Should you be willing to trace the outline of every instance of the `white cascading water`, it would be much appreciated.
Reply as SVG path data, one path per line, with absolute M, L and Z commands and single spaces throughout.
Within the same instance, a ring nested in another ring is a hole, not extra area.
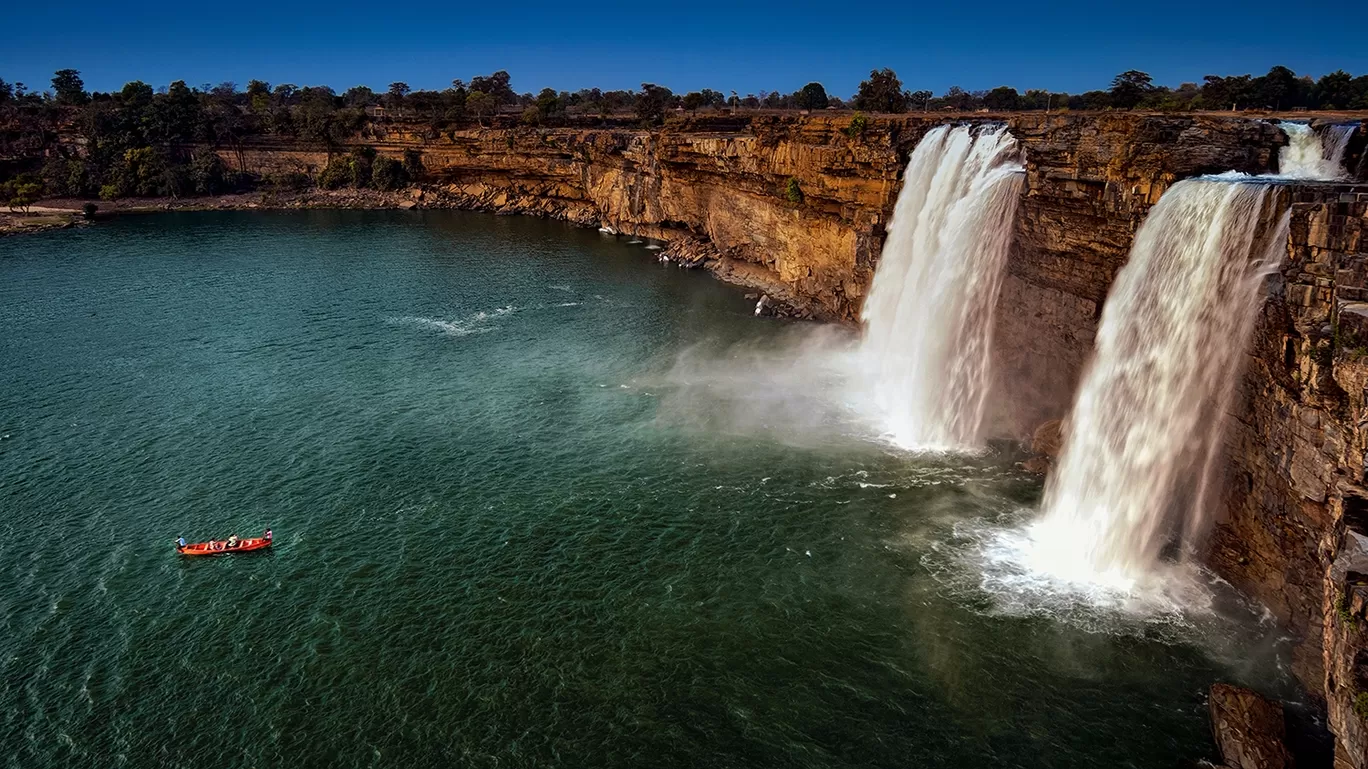
M 1342 178 L 1347 174 L 1342 163 L 1350 139 L 1357 127 L 1353 125 L 1330 125 L 1317 132 L 1307 123 L 1282 122 L 1281 126 L 1289 138 L 1289 143 L 1279 151 L 1279 176 L 1298 179 L 1333 180 Z
M 1001 285 L 1023 175 L 1017 143 L 1004 127 L 939 126 L 928 133 L 912 153 L 889 227 L 889 234 L 862 314 L 866 329 L 859 352 L 880 422 L 893 441 L 909 449 L 960 450 L 978 448 L 990 379 L 989 362 L 994 307 Z
M 1286 237 L 1286 222 L 1261 239 L 1260 224 L 1270 187 L 1257 183 L 1199 179 L 1180 182 L 1167 191 L 1145 220 L 1106 303 L 1097 334 L 1094 355 L 1069 418 L 1061 458 L 1046 487 L 1043 518 L 1031 529 L 1031 561 L 1036 569 L 1073 581 L 1129 589 L 1155 565 L 1164 550 L 1201 530 L 1208 503 L 1206 496 L 1221 442 L 1226 413 L 1257 308 L 1261 283 Z

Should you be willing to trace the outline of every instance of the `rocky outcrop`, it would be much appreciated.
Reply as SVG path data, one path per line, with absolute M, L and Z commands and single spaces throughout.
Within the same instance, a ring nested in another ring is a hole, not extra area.
M 1216 684 L 1210 689 L 1209 702 L 1213 734 L 1225 766 L 1231 769 L 1290 769 L 1294 764 L 1284 743 L 1285 723 L 1282 707 L 1250 690 L 1226 684 Z

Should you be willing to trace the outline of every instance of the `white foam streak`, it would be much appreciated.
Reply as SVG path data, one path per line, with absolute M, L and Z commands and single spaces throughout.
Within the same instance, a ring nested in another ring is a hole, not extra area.
M 1022 179 L 1017 143 L 1003 127 L 987 129 L 941 126 L 928 133 L 912 154 L 889 228 L 889 235 L 862 314 L 866 327 L 860 355 L 870 399 L 891 439 L 902 447 L 937 450 L 963 450 L 979 448 L 989 382 L 989 358 L 994 308 L 1001 285 Z

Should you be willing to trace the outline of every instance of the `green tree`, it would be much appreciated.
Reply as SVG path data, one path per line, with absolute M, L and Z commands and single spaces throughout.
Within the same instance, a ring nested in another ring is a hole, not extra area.
M 985 107 L 994 111 L 1013 111 L 1021 108 L 1021 97 L 1014 87 L 1000 86 L 989 91 L 984 97 L 983 102 Z
M 1129 70 L 1116 76 L 1113 80 L 1109 91 L 1110 95 L 1111 106 L 1128 109 L 1135 107 L 1153 90 L 1152 79 L 1149 74 L 1136 70 Z
M 873 70 L 867 80 L 861 82 L 854 100 L 854 107 L 858 110 L 891 113 L 901 113 L 907 111 L 907 96 L 899 79 L 893 69 L 885 68 L 881 70 Z
M 0 105 L 14 99 L 14 87 L 2 79 L 0 79 Z
M 217 153 L 210 151 L 200 151 L 193 156 L 189 168 L 189 181 L 195 193 L 206 195 L 220 194 L 225 188 L 226 169 L 222 160 Z
M 203 112 L 199 99 L 187 86 L 184 81 L 175 81 L 169 87 L 167 93 L 156 97 L 151 104 L 148 116 L 148 137 L 152 142 L 170 145 L 190 143 L 197 138 L 198 129 L 202 125 Z
M 42 197 L 43 191 L 42 179 L 33 173 L 24 173 L 0 187 L 0 194 L 6 201 L 11 210 L 21 210 L 27 213 L 31 205 Z
M 1316 106 L 1322 109 L 1347 109 L 1355 100 L 1353 81 L 1351 75 L 1343 70 L 1338 70 L 1323 76 L 1314 86 L 1314 101 Z
M 566 106 L 555 90 L 545 87 L 536 97 L 535 106 L 539 124 L 546 125 L 556 125 L 562 123 L 566 113 Z
M 941 98 L 945 105 L 957 111 L 968 111 L 974 108 L 975 104 L 974 96 L 959 86 L 955 85 L 950 87 Z
M 387 106 L 396 110 L 402 108 L 406 97 L 410 92 L 410 88 L 406 83 L 400 82 L 394 82 L 389 85 L 386 97 Z
M 795 94 L 795 104 L 799 109 L 816 110 L 825 110 L 829 104 L 829 97 L 822 84 L 815 82 L 810 82 Z
M 254 113 L 265 114 L 269 111 L 271 104 L 271 91 L 269 83 L 254 79 L 249 82 L 246 92 L 248 99 L 248 106 Z
M 498 104 L 494 97 L 482 91 L 472 89 L 467 96 L 465 104 L 466 110 L 475 116 L 478 121 L 483 125 L 483 120 L 497 110 Z
M 84 197 L 92 188 L 90 176 L 85 162 L 77 158 L 53 157 L 44 164 L 42 171 L 42 178 L 45 189 L 54 195 L 66 197 Z
M 469 91 L 480 91 L 493 98 L 496 109 L 499 105 L 516 103 L 518 97 L 511 87 L 511 79 L 508 72 L 500 70 L 488 76 L 477 76 L 472 78 L 469 85 Z
M 673 95 L 669 88 L 650 83 L 643 83 L 634 105 L 636 114 L 641 120 L 651 122 L 659 122 L 663 117 Z
M 927 109 L 929 102 L 933 95 L 931 91 L 927 90 L 919 90 L 909 94 L 909 107 L 919 107 L 924 111 Z
M 1299 82 L 1292 70 L 1283 66 L 1274 66 L 1263 76 L 1255 80 L 1256 99 L 1262 106 L 1276 110 L 1302 105 Z
M 57 71 L 51 81 L 57 103 L 66 106 L 80 106 L 90 102 L 90 97 L 84 88 L 84 84 L 76 69 L 62 69 Z
M 702 93 L 697 91 L 686 93 L 682 100 L 682 106 L 688 111 L 693 113 L 706 104 L 706 99 Z
M 346 105 L 354 107 L 363 107 L 375 105 L 379 103 L 379 97 L 368 87 L 363 85 L 350 88 L 343 94 L 343 100 Z

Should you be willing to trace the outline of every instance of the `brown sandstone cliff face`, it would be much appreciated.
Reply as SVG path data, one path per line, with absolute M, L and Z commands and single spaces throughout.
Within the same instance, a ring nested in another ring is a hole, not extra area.
M 1368 446 L 1368 276 L 1368 189 L 1335 185 L 1310 185 L 1288 188 L 1283 195 L 1294 199 L 1288 258 L 1270 281 L 1269 296 L 1261 311 L 1229 440 L 1224 518 L 1213 531 L 1209 562 L 1235 585 L 1262 601 L 1295 636 L 1293 671 L 1311 690 L 1323 693 L 1336 743 L 1336 766 L 1368 768 L 1368 586 L 1368 491 L 1364 491 L 1364 456 Z

